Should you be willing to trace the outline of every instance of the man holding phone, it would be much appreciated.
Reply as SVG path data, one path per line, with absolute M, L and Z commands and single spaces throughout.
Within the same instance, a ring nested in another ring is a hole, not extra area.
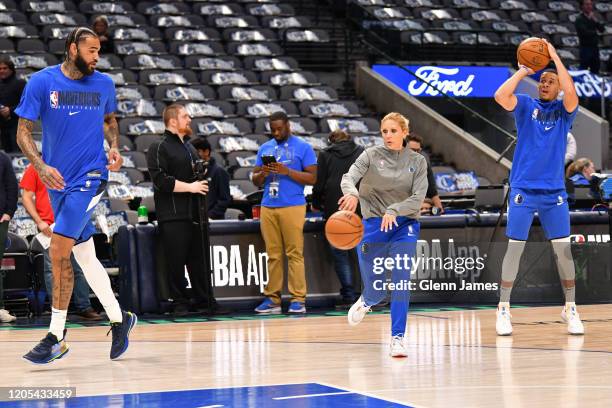
M 303 228 L 305 220 L 306 204 L 304 193 L 304 185 L 312 185 L 316 182 L 317 158 L 311 146 L 301 138 L 291 135 L 290 125 L 287 115 L 283 112 L 276 112 L 269 117 L 269 125 L 273 139 L 262 145 L 257 154 L 257 160 L 252 179 L 255 185 L 264 189 L 260 220 L 261 230 L 266 246 L 268 261 L 269 280 L 264 290 L 265 300 L 254 310 L 261 314 L 276 314 L 281 312 L 281 293 L 283 285 L 283 247 L 288 257 L 288 287 L 291 294 L 291 301 L 288 313 L 305 313 L 306 284 L 303 251 Z

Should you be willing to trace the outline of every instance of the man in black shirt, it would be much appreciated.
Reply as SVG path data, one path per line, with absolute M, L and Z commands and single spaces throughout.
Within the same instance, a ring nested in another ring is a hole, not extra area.
M 1 263 L 4 253 L 9 223 L 15 212 L 17 207 L 18 195 L 18 186 L 15 174 L 12 165 L 10 157 L 0 150 L 0 263 Z M 4 310 L 3 293 L 3 279 L 0 273 L 0 323 L 8 323 L 16 320 L 15 316 L 10 315 L 8 311 Z
M 589 0 L 584 0 L 581 4 L 582 13 L 575 19 L 575 25 L 580 45 L 580 70 L 589 69 L 593 74 L 598 74 L 600 69 L 600 62 L 598 42 L 598 32 L 603 32 L 605 28 L 601 22 L 597 21 L 593 11 L 593 1 Z
M 15 74 L 15 67 L 12 61 L 7 57 L 0 57 L 0 125 L 1 147 L 7 152 L 13 152 L 18 151 L 16 141 L 16 135 L 18 122 L 18 118 L 14 111 L 20 101 L 26 83 L 23 79 L 18 79 Z
M 343 176 L 357 159 L 364 149 L 353 141 L 350 135 L 341 130 L 336 130 L 329 135 L 328 140 L 331 146 L 320 152 L 317 161 L 317 179 L 313 188 L 312 199 L 313 208 L 323 210 L 325 219 L 329 219 L 338 209 L 338 202 L 343 195 L 340 185 Z M 350 258 L 354 250 L 340 250 L 330 245 L 336 273 L 341 284 L 340 294 L 342 298 L 341 302 L 335 306 L 340 309 L 350 307 L 358 297 L 355 291 L 353 276 L 353 263 Z M 356 212 L 359 214 L 359 207 Z
M 211 157 L 211 146 L 207 139 L 203 138 L 195 138 L 190 142 L 196 150 L 200 159 L 208 163 L 206 178 L 208 180 L 209 190 L 207 196 L 208 215 L 210 219 L 224 219 L 226 211 L 232 199 L 230 192 L 230 187 L 229 183 L 230 177 L 227 171 L 218 165 L 214 157 Z
M 191 119 L 183 105 L 173 104 L 164 109 L 163 116 L 166 130 L 161 141 L 151 145 L 147 154 L 147 162 L 154 188 L 154 197 L 161 240 L 164 248 L 170 288 L 172 298 L 175 302 L 175 313 L 183 313 L 187 311 L 190 296 L 187 291 L 184 271 L 187 264 L 190 282 L 193 290 L 193 303 L 197 306 L 206 307 L 208 296 L 212 296 L 210 272 L 205 270 L 202 249 L 202 237 L 199 224 L 198 195 L 206 195 L 209 190 L 207 181 L 196 181 L 193 165 L 198 158 L 197 152 L 188 141 L 192 131 L 190 125 Z M 213 296 L 210 300 L 217 314 L 221 311 Z

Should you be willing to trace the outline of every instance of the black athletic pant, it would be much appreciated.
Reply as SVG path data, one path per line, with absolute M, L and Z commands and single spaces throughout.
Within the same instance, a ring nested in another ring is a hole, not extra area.
M 167 221 L 159 223 L 160 235 L 165 253 L 167 274 L 171 297 L 179 303 L 187 301 L 190 297 L 186 289 L 185 266 L 187 267 L 193 293 L 196 303 L 205 302 L 207 298 L 206 286 L 211 284 L 211 280 L 205 276 L 205 270 L 203 261 L 201 233 L 199 224 L 192 221 Z

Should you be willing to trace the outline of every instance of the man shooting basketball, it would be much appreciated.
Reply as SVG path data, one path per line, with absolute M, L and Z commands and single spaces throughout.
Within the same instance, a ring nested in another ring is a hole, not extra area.
M 514 93 L 520 81 L 529 75 L 535 74 L 533 70 L 525 66 L 519 66 L 518 71 L 495 92 L 495 100 L 505 109 L 514 113 L 518 137 L 511 171 L 507 229 L 506 234 L 510 241 L 502 265 L 501 297 L 497 312 L 496 330 L 498 335 L 510 335 L 512 331 L 509 300 L 513 284 L 518 272 L 519 264 L 528 236 L 533 217 L 536 211 L 546 236 L 552 243 L 562 284 L 566 302 L 561 314 L 562 319 L 567 322 L 569 334 L 584 334 L 584 328 L 575 306 L 575 270 L 569 241 L 570 229 L 569 210 L 564 183 L 564 158 L 568 134 L 578 110 L 578 99 L 572 79 L 553 46 L 545 40 L 548 51 L 557 69 L 547 69 L 542 73 L 538 86 L 539 99 L 534 99 L 527 95 Z M 562 101 L 557 99 L 561 89 L 563 93 Z
M 109 170 L 116 171 L 121 167 L 122 160 L 117 147 L 119 134 L 114 112 L 116 107 L 115 89 L 111 77 L 95 71 L 100 45 L 98 37 L 91 29 L 81 27 L 73 30 L 66 41 L 65 60 L 62 64 L 46 68 L 32 76 L 26 87 L 16 112 L 19 117 L 17 141 L 21 149 L 35 168 L 49 192 L 55 218 L 50 250 L 53 274 L 52 315 L 49 334 L 23 358 L 37 364 L 45 364 L 60 358 L 69 351 L 65 339 L 65 325 L 67 310 L 73 289 L 74 278 L 70 257 L 71 251 L 82 269 L 87 281 L 102 304 L 111 322 L 112 342 L 110 357 L 115 360 L 127 350 L 129 333 L 136 323 L 136 315 L 121 310 L 112 290 L 107 273 L 97 258 L 92 236 L 95 231 L 90 221 L 90 215 L 104 192 Z M 42 158 L 39 154 L 32 137 L 33 122 L 41 118 L 43 133 Z M 107 159 L 104 149 L 104 137 L 111 147 Z

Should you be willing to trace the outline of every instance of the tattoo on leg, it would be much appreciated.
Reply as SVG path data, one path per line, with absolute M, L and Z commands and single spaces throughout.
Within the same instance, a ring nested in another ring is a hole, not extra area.
M 53 307 L 59 310 L 67 310 L 70 302 L 74 284 L 74 277 L 70 257 L 63 257 L 53 263 Z

